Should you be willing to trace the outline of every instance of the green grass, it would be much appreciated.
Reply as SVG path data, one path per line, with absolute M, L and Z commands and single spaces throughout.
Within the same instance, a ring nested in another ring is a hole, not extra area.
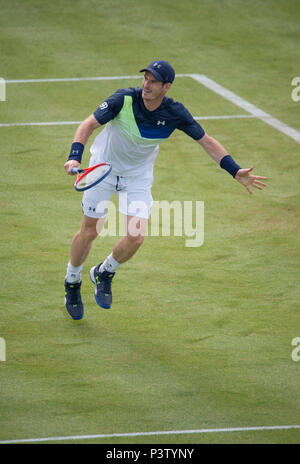
M 251 196 L 185 135 L 177 130 L 162 146 L 155 168 L 155 180 L 152 192 L 155 200 L 199 200 L 205 203 L 205 241 L 200 248 L 185 248 L 185 237 L 148 237 L 136 256 L 119 270 L 113 284 L 114 302 L 111 311 L 103 311 L 95 304 L 88 269 L 109 254 L 116 238 L 97 239 L 85 266 L 82 293 L 85 305 L 85 319 L 73 322 L 65 312 L 63 283 L 71 239 L 81 222 L 81 196 L 72 189 L 73 180 L 65 176 L 63 168 L 76 126 L 0 128 L 2 170 L 1 193 L 1 308 L 0 336 L 6 340 L 7 360 L 0 363 L 0 440 L 23 438 L 251 426 L 299 424 L 299 363 L 291 361 L 292 339 L 300 336 L 299 301 L 299 144 L 257 119 L 202 121 L 206 131 L 219 140 L 242 166 L 254 165 L 256 173 L 268 176 L 268 188 Z M 291 79 L 299 74 L 299 5 L 297 1 L 186 1 L 175 5 L 172 1 L 52 1 L 0 1 L 1 77 L 9 79 L 137 74 L 140 68 L 155 58 L 169 59 L 178 73 L 203 73 L 299 131 L 300 104 L 291 101 Z M 140 85 L 138 80 L 102 82 L 7 84 L 7 102 L 0 102 L 0 122 L 79 121 L 88 116 L 115 88 Z M 89 440 L 93 443 L 300 443 L 299 430 L 266 431 Z M 194 116 L 241 114 L 241 110 L 188 78 L 177 79 L 169 95 L 185 103 Z M 187 172 L 182 179 L 182 162 Z

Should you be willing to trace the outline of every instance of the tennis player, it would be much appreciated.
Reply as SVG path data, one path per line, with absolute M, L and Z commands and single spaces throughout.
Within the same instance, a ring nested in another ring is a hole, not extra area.
M 251 186 L 261 190 L 265 185 L 262 181 L 265 177 L 251 175 L 253 168 L 242 169 L 233 159 L 219 142 L 208 135 L 183 105 L 166 96 L 175 78 L 175 71 L 167 61 L 158 60 L 151 63 L 139 72 L 145 72 L 141 88 L 120 89 L 102 103 L 95 112 L 82 122 L 76 131 L 68 160 L 64 166 L 66 173 L 71 174 L 72 167 L 80 167 L 84 148 L 89 138 L 94 131 L 104 125 L 106 126 L 95 138 L 91 147 L 90 166 L 103 162 L 112 163 L 112 170 L 109 176 L 95 187 L 84 192 L 82 201 L 83 213 L 81 228 L 74 236 L 71 245 L 70 258 L 65 279 L 65 306 L 72 319 L 81 319 L 85 311 L 80 292 L 82 268 L 91 248 L 93 240 L 99 235 L 99 223 L 104 224 L 106 209 L 103 205 L 107 204 L 113 194 L 127 193 L 121 197 L 127 201 L 123 201 L 119 194 L 119 209 L 126 217 L 126 234 L 118 240 L 109 256 L 101 263 L 90 268 L 90 277 L 95 287 L 94 293 L 97 304 L 103 308 L 110 309 L 112 302 L 111 283 L 117 269 L 134 255 L 143 242 L 145 226 L 150 216 L 152 201 L 151 189 L 153 180 L 153 166 L 159 150 L 159 144 L 170 137 L 175 129 L 179 129 L 198 142 L 213 159 L 251 193 Z M 137 223 L 140 228 L 130 226 Z M 140 226 L 143 221 L 144 229 Z

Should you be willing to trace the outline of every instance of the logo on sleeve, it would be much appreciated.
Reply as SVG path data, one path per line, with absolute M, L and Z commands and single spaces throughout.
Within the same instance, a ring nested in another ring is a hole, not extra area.
M 109 103 L 105 102 L 103 103 L 99 106 L 100 110 L 104 110 L 104 109 L 108 108 L 108 104 Z

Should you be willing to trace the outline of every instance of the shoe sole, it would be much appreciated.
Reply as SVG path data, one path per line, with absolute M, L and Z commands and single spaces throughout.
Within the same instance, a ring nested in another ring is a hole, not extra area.
M 97 295 L 97 291 L 95 288 L 94 296 L 97 304 L 104 309 L 110 309 L 111 307 L 112 306 L 104 305 L 98 300 Z M 94 276 L 94 271 L 97 266 L 95 266 L 90 269 L 90 279 L 95 286 L 96 286 L 96 282 Z

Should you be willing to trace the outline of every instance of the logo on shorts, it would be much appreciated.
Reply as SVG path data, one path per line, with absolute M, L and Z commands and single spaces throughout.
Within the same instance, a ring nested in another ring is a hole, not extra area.
M 107 108 L 108 108 L 108 103 L 107 102 L 103 102 L 99 107 L 102 111 L 103 110 Z

